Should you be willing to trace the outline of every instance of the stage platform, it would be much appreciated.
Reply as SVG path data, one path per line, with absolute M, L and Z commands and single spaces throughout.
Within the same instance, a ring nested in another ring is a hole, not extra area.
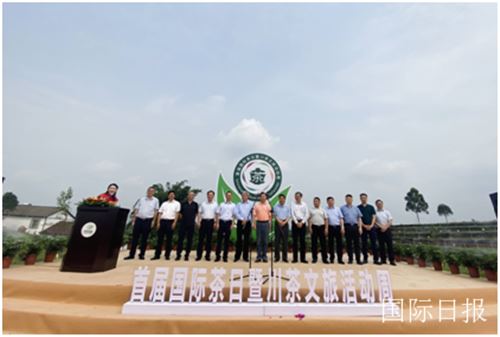
M 133 316 L 121 314 L 122 305 L 129 300 L 133 278 L 133 270 L 140 266 L 147 266 L 153 271 L 155 267 L 166 266 L 212 267 L 217 265 L 232 268 L 247 268 L 248 264 L 242 261 L 233 264 L 231 255 L 228 263 L 199 261 L 167 261 L 163 260 L 149 261 L 153 251 L 148 251 L 146 260 L 123 261 L 126 252 L 122 252 L 116 269 L 94 274 L 59 272 L 60 261 L 52 263 L 40 263 L 34 266 L 16 266 L 3 270 L 3 333 L 206 333 L 328 333 L 356 333 L 360 334 L 413 333 L 497 333 L 497 284 L 481 279 L 473 279 L 464 275 L 452 275 L 447 272 L 437 272 L 430 268 L 422 268 L 402 262 L 395 266 L 376 266 L 371 263 L 363 266 L 334 264 L 327 267 L 337 270 L 346 269 L 361 270 L 366 268 L 374 273 L 374 269 L 386 269 L 390 271 L 394 298 L 403 298 L 405 302 L 404 313 L 408 311 L 409 299 L 431 300 L 432 309 L 428 310 L 432 316 L 425 322 L 410 322 L 406 314 L 403 322 L 382 322 L 381 317 L 305 317 L 301 320 L 292 316 L 262 317 L 203 317 L 181 316 Z M 464 323 L 463 304 L 468 299 L 484 299 L 484 321 Z M 439 300 L 456 300 L 457 313 L 455 322 L 438 320 L 438 304 Z M 287 268 L 293 266 L 305 271 L 311 268 L 319 272 L 326 266 L 322 263 L 312 264 L 292 264 L 276 263 L 275 267 Z M 269 264 L 259 263 L 252 266 L 267 269 Z M 307 293 L 307 288 L 304 284 L 300 292 Z

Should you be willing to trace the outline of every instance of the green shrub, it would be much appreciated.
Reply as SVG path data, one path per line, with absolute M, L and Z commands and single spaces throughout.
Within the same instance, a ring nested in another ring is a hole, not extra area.
M 415 253 L 418 258 L 421 259 L 425 260 L 427 256 L 427 252 L 428 246 L 423 244 L 420 244 L 415 247 Z
M 452 248 L 447 250 L 444 252 L 444 260 L 445 260 L 447 264 L 451 264 L 460 265 L 460 260 L 459 251 L 456 249 Z
M 427 248 L 427 257 L 431 259 L 432 262 L 441 262 L 443 259 L 443 252 L 441 248 L 439 246 L 429 245 Z
M 42 239 L 43 241 L 43 245 L 47 252 L 52 252 L 56 253 L 60 252 L 67 246 L 68 238 L 64 236 L 47 236 Z
M 497 271 L 497 252 L 496 250 L 494 251 L 488 251 L 483 253 L 480 260 L 480 266 L 481 268 L 486 270 L 486 269 L 490 270 Z
M 394 249 L 394 254 L 398 256 L 402 256 L 403 254 L 403 246 L 400 244 L 396 244 L 398 243 L 394 244 L 393 251 Z
M 20 248 L 19 240 L 16 239 L 10 236 L 3 235 L 3 258 L 7 257 L 14 258 L 18 252 Z
M 128 223 L 126 228 L 124 232 L 123 239 L 123 243 L 126 244 L 131 243 L 132 240 L 133 226 L 131 223 Z
M 20 245 L 19 256 L 23 259 L 25 259 L 28 255 L 33 254 L 37 254 L 41 252 L 44 248 L 43 240 L 41 237 L 32 235 L 27 235 L 23 237 L 23 238 Z
M 477 250 L 471 249 L 460 249 L 458 253 L 459 260 L 460 264 L 466 267 L 476 267 L 479 265 L 481 257 L 480 254 Z
M 406 257 L 413 257 L 414 255 L 414 247 L 411 245 L 407 244 L 402 247 L 402 252 L 405 258 Z

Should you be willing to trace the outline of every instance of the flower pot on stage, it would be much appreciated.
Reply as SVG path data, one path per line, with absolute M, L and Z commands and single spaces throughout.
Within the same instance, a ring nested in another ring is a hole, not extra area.
M 36 262 L 37 255 L 35 254 L 30 254 L 25 257 L 24 262 L 25 265 L 34 265 Z
M 442 271 L 442 262 L 440 261 L 434 261 L 432 262 L 433 264 L 434 270 L 437 271 Z
M 409 265 L 413 265 L 414 263 L 414 258 L 412 257 L 407 256 L 406 259 L 407 264 Z
M 479 273 L 479 268 L 477 267 L 473 267 L 469 266 L 468 268 L 467 266 L 469 273 L 470 277 L 473 278 L 479 278 L 480 274 Z
M 458 274 L 460 273 L 459 266 L 456 264 L 451 263 L 450 262 L 449 267 L 451 274 Z
M 485 269 L 485 275 L 488 281 L 497 282 L 497 271 L 489 269 Z
M 3 258 L 3 269 L 5 269 L 9 268 L 12 262 L 12 258 L 8 256 L 4 257 Z
M 418 265 L 421 269 L 422 268 L 426 267 L 426 263 L 425 259 L 419 258 L 418 259 Z
M 44 258 L 44 262 L 48 263 L 53 262 L 57 254 L 57 252 L 51 252 L 47 251 Z
M 61 271 L 82 272 L 97 272 L 115 269 L 122 241 L 129 210 L 117 207 L 85 206 L 79 206 L 68 245 L 67 251 L 63 259 Z
M 395 261 L 397 262 L 401 262 L 402 260 L 401 256 L 399 255 L 395 255 Z

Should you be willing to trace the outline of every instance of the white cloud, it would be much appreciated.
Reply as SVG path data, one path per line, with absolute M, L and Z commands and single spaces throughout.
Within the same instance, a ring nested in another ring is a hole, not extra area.
M 246 118 L 241 121 L 227 133 L 223 132 L 219 133 L 219 140 L 221 141 L 229 148 L 241 150 L 249 150 L 253 151 L 258 150 L 269 150 L 273 145 L 279 141 L 279 137 L 272 136 L 267 129 L 263 126 L 261 122 L 253 118 L 249 119 Z

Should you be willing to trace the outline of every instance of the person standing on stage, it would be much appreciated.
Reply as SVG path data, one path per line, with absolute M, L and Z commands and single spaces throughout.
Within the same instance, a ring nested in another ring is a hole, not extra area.
M 176 261 L 180 260 L 183 247 L 184 239 L 187 235 L 187 240 L 186 244 L 184 260 L 187 261 L 189 260 L 189 255 L 191 250 L 195 226 L 196 219 L 198 214 L 198 203 L 194 201 L 195 193 L 192 191 L 190 191 L 187 196 L 187 200 L 181 204 L 180 214 L 181 216 L 181 221 L 178 235 L 177 252 Z
M 274 261 L 279 263 L 280 259 L 280 250 L 281 252 L 283 262 L 288 263 L 288 243 L 289 223 L 291 216 L 291 212 L 289 206 L 285 204 L 286 200 L 286 196 L 284 194 L 280 194 L 278 204 L 274 206 L 273 211 L 274 216 L 275 220 L 275 226 L 274 234 L 275 242 Z
M 380 199 L 376 201 L 377 212 L 376 210 L 376 227 L 380 250 L 381 264 L 387 264 L 386 255 L 386 247 L 387 249 L 389 261 L 391 265 L 396 266 L 394 256 L 392 236 L 391 228 L 393 220 L 393 218 L 391 214 L 388 210 L 384 209 L 384 202 Z
M 167 201 L 163 202 L 158 212 L 159 216 L 158 215 L 159 221 L 157 221 L 157 229 L 159 226 L 158 233 L 157 244 L 154 257 L 150 260 L 156 260 L 160 258 L 162 249 L 163 241 L 166 234 L 166 242 L 165 259 L 169 261 L 172 247 L 172 239 L 175 228 L 178 220 L 181 207 L 180 203 L 175 199 L 175 191 L 169 191 Z
M 124 260 L 134 259 L 139 239 L 141 236 L 141 241 L 139 259 L 144 260 L 148 236 L 153 223 L 153 221 L 157 214 L 159 207 L 159 200 L 154 196 L 155 188 L 151 186 L 147 190 L 146 196 L 144 196 L 137 200 L 133 208 L 132 221 L 132 227 L 133 225 L 131 248 L 129 254 Z
M 302 200 L 302 192 L 295 192 L 295 201 L 291 205 L 292 228 L 293 250 L 293 259 L 292 263 L 298 263 L 299 243 L 300 241 L 300 259 L 302 263 L 308 263 L 306 259 L 306 243 L 305 239 L 306 231 L 306 222 L 309 217 L 309 213 L 307 205 Z
M 335 201 L 333 197 L 329 196 L 327 199 L 327 207 L 325 210 L 327 215 L 329 228 L 328 233 L 328 241 L 330 260 L 329 258 L 330 263 L 334 263 L 334 253 L 336 247 L 337 260 L 339 264 L 344 264 L 342 256 L 343 256 L 343 242 L 342 237 L 345 233 L 344 222 L 344 218 L 340 208 L 335 206 Z
M 235 216 L 234 215 L 235 204 L 232 201 L 232 193 L 228 190 L 225 195 L 226 201 L 219 205 L 217 212 L 219 221 L 216 225 L 217 232 L 217 236 L 216 257 L 215 262 L 219 262 L 221 258 L 222 242 L 224 240 L 223 262 L 228 262 L 229 239 Z
M 309 226 L 309 232 L 311 233 L 312 263 L 317 263 L 318 245 L 318 239 L 319 237 L 321 252 L 322 262 L 328 265 L 328 258 L 326 246 L 326 237 L 328 234 L 328 229 L 327 216 L 325 211 L 320 205 L 320 197 L 315 197 L 313 201 L 314 207 L 310 209 L 309 214 L 308 222 Z
M 249 245 L 252 228 L 252 214 L 253 202 L 249 201 L 249 197 L 248 192 L 244 191 L 241 196 L 242 196 L 242 201 L 236 205 L 235 210 L 235 216 L 237 220 L 237 228 L 236 249 L 234 261 L 235 262 L 239 261 L 243 251 L 243 260 L 248 263 L 249 253 Z
M 256 230 L 257 238 L 257 257 L 256 262 L 268 262 L 267 254 L 268 240 L 268 236 L 271 225 L 272 215 L 271 216 L 272 209 L 267 199 L 267 194 L 264 192 L 260 193 L 259 201 L 254 204 L 253 211 L 253 226 Z
M 97 196 L 98 199 L 102 199 L 115 206 L 118 206 L 119 200 L 116 195 L 117 195 L 118 186 L 116 183 L 112 183 L 108 185 L 106 192 L 102 193 Z
M 345 198 L 346 204 L 341 207 L 341 211 L 344 218 L 345 233 L 348 256 L 348 263 L 351 264 L 353 263 L 353 247 L 354 249 L 354 255 L 355 255 L 357 264 L 362 265 L 360 254 L 360 245 L 359 238 L 362 232 L 362 221 L 361 223 L 362 214 L 358 207 L 352 205 L 353 199 L 351 194 L 347 194 Z
M 207 192 L 207 200 L 202 203 L 199 210 L 197 224 L 199 228 L 199 238 L 197 250 L 197 254 L 196 261 L 201 260 L 203 251 L 203 244 L 205 240 L 205 257 L 206 261 L 210 261 L 210 257 L 212 244 L 212 235 L 215 224 L 218 220 L 217 210 L 218 208 L 218 204 L 214 199 L 215 193 L 211 190 Z
M 358 207 L 362 214 L 362 227 L 363 231 L 361 235 L 361 243 L 363 258 L 363 262 L 365 265 L 368 261 L 368 236 L 370 240 L 370 243 L 373 259 L 374 264 L 380 264 L 378 260 L 379 260 L 377 244 L 377 234 L 375 226 L 376 217 L 376 213 L 375 209 L 372 205 L 368 204 L 368 197 L 366 193 L 360 193 L 360 199 L 361 203 Z

